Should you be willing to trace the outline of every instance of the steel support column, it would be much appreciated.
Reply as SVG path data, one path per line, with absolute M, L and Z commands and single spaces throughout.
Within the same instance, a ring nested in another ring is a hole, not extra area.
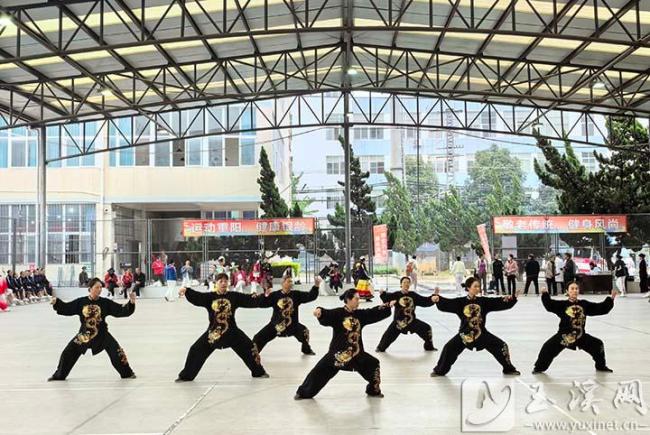
M 346 272 L 345 277 L 347 283 L 351 282 L 352 257 L 351 216 L 351 188 L 350 165 L 351 158 L 350 129 L 350 87 L 351 87 L 349 70 L 352 47 L 352 41 L 350 29 L 352 22 L 352 0 L 345 0 L 343 7 L 343 13 L 345 25 L 344 37 L 345 51 L 342 56 L 343 62 L 342 82 L 344 105 L 343 129 L 344 145 L 345 189 L 344 197 L 345 209 L 345 251 L 346 263 L 345 268 Z
M 46 127 L 43 125 L 38 128 L 39 137 L 38 138 L 38 164 L 37 187 L 37 220 L 38 226 L 37 243 L 38 247 L 37 254 L 37 267 L 45 267 L 46 263 L 46 239 L 47 235 L 46 226 L 46 176 L 47 172 L 46 153 Z

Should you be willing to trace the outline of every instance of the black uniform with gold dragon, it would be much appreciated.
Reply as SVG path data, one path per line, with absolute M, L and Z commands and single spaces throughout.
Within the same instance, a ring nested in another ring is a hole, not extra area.
M 383 352 L 395 341 L 400 334 L 415 333 L 424 341 L 424 349 L 428 351 L 435 350 L 432 340 L 432 330 L 430 325 L 416 318 L 415 307 L 431 307 L 434 303 L 431 298 L 422 296 L 415 292 L 409 291 L 398 291 L 389 293 L 385 292 L 380 293 L 381 300 L 386 303 L 395 300 L 394 313 L 394 319 L 388 327 L 381 339 L 377 347 L 376 351 Z
M 261 364 L 258 349 L 252 341 L 236 324 L 235 313 L 238 308 L 258 308 L 261 300 L 254 294 L 250 295 L 229 291 L 221 293 L 216 291 L 208 292 L 199 292 L 187 287 L 185 294 L 188 301 L 194 305 L 206 308 L 209 322 L 207 331 L 199 337 L 189 350 L 184 368 L 179 374 L 178 381 L 191 381 L 196 377 L 206 360 L 215 349 L 232 348 L 250 370 L 253 377 L 261 377 L 267 375 Z
M 123 305 L 106 298 L 100 297 L 94 300 L 89 297 L 82 297 L 66 303 L 57 298 L 53 306 L 57 314 L 65 316 L 79 316 L 80 322 L 80 329 L 76 336 L 71 340 L 62 353 L 56 372 L 52 375 L 51 380 L 65 380 L 80 356 L 90 348 L 94 356 L 104 350 L 107 352 L 113 366 L 123 379 L 135 376 L 129 364 L 124 351 L 115 339 L 108 331 L 108 326 L 106 320 L 107 316 L 120 317 L 129 317 L 135 310 L 135 304 L 130 302 Z
M 265 326 L 253 337 L 253 341 L 260 352 L 272 340 L 277 337 L 283 337 L 294 336 L 302 345 L 302 353 L 310 355 L 314 354 L 309 344 L 309 329 L 299 322 L 299 305 L 314 301 L 318 296 L 319 290 L 319 286 L 313 286 L 309 292 L 293 290 L 286 291 L 282 290 L 278 290 L 270 293 L 266 296 L 260 298 L 260 307 L 264 308 L 273 307 L 273 312 L 271 321 Z
M 318 320 L 321 325 L 333 327 L 333 334 L 329 350 L 311 371 L 297 391 L 297 396 L 301 398 L 313 398 L 340 370 L 351 371 L 357 371 L 368 383 L 366 390 L 367 395 L 381 395 L 379 361 L 364 351 L 362 336 L 362 329 L 366 326 L 380 321 L 390 316 L 391 311 L 388 305 L 381 305 L 373 308 L 350 310 L 346 307 L 331 309 L 320 308 L 321 314 Z
M 513 296 L 499 297 L 468 296 L 453 298 L 440 297 L 437 306 L 440 311 L 454 313 L 459 317 L 461 322 L 458 333 L 447 342 L 443 349 L 438 362 L 431 375 L 446 375 L 461 352 L 465 349 L 488 350 L 503 367 L 503 372 L 507 374 L 517 372 L 510 360 L 509 350 L 507 344 L 486 329 L 486 317 L 490 312 L 510 309 L 516 304 L 517 298 Z
M 535 373 L 547 370 L 553 360 L 562 350 L 567 349 L 575 350 L 579 348 L 590 354 L 594 361 L 597 370 L 610 371 L 606 365 L 603 341 L 585 332 L 586 316 L 594 316 L 607 314 L 614 306 L 613 298 L 608 297 L 600 303 L 596 303 L 580 299 L 553 300 L 547 292 L 543 292 L 541 298 L 546 310 L 560 316 L 559 331 L 546 341 L 541 349 L 534 368 Z

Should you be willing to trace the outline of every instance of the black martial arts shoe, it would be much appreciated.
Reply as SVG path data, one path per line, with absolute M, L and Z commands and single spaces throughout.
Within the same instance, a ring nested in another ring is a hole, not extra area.
M 190 380 L 184 379 L 183 379 L 179 377 L 180 378 L 178 378 L 173 382 L 180 383 L 187 382 L 191 382 Z
M 136 379 L 137 377 L 134 373 L 133 374 L 122 379 Z
M 604 372 L 613 373 L 613 370 L 609 368 L 606 366 L 598 368 L 595 369 L 600 372 Z
M 513 368 L 514 369 L 504 370 L 503 369 L 503 374 L 506 375 L 520 375 L 521 373 L 517 370 Z
M 65 381 L 65 379 L 55 378 L 57 377 L 52 376 L 46 380 L 49 382 L 56 381 Z
M 431 343 L 425 343 L 424 346 L 424 350 L 427 351 L 437 351 L 438 349 Z
M 256 375 L 258 376 L 253 375 L 254 378 L 270 378 L 270 376 L 266 372 L 260 375 Z
M 430 373 L 430 377 L 442 377 L 445 375 L 440 374 L 435 371 L 435 369 Z
M 537 374 L 541 374 L 546 373 L 544 372 L 546 371 L 542 370 L 533 369 L 532 374 L 536 375 Z
M 304 400 L 308 398 L 306 398 L 301 396 L 300 394 L 296 393 L 294 397 L 294 400 L 298 401 L 299 400 Z
M 304 350 L 301 352 L 305 355 L 312 356 L 316 355 L 314 351 L 311 349 L 307 349 L 309 350 Z
M 384 353 L 385 351 L 385 349 L 380 349 L 378 346 L 375 350 L 375 352 L 380 353 Z
M 380 392 L 378 393 L 367 393 L 368 398 L 369 397 L 378 398 L 384 398 L 384 394 Z

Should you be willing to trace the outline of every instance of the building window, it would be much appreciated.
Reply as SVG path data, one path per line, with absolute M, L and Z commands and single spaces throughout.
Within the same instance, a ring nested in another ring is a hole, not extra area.
M 354 140 L 380 140 L 384 139 L 384 129 L 377 127 L 357 127 L 353 129 L 354 133 Z
M 581 162 L 589 172 L 593 172 L 596 171 L 597 167 L 597 161 L 593 153 L 591 152 L 582 152 L 581 155 Z
M 345 173 L 345 167 L 344 156 L 326 156 L 327 174 L 332 175 L 337 175 Z
M 208 137 L 208 162 L 209 166 L 216 166 L 218 167 L 223 166 L 223 142 L 221 137 L 217 136 Z
M 372 198 L 375 204 L 377 209 L 381 209 L 385 208 L 386 204 L 386 196 L 382 194 L 373 198 Z
M 581 136 L 590 137 L 594 136 L 595 132 L 595 128 L 594 124 L 590 118 L 584 115 L 582 115 L 580 119 L 579 127 L 580 129 L 579 133 Z
M 372 173 L 370 174 L 383 174 L 385 169 L 384 156 L 360 156 L 362 170 Z
M 326 200 L 326 205 L 327 209 L 335 209 L 337 204 L 343 204 L 343 200 L 344 200 L 342 192 L 333 190 L 329 190 L 327 193 Z
M 326 140 L 329 140 L 334 141 L 339 140 L 339 138 L 343 136 L 343 133 L 341 128 L 337 127 L 338 128 L 328 128 L 326 131 Z
M 186 140 L 186 145 L 185 149 L 186 153 L 186 166 L 200 166 L 202 161 L 202 138 L 194 138 Z
M 255 137 L 242 137 L 240 143 L 240 159 L 241 165 L 255 165 Z
M 230 211 L 210 211 L 212 212 L 207 212 L 207 218 L 212 219 L 231 219 L 232 217 L 232 212 Z
M 253 211 L 243 211 L 242 214 L 242 218 L 246 220 L 251 219 L 257 219 L 257 211 L 255 210 L 251 210 Z
M 494 116 L 491 117 L 489 112 L 486 110 L 481 113 L 480 121 L 481 119 L 482 137 L 493 137 L 496 135 L 491 131 L 488 130 L 494 130 L 496 126 L 496 120 Z

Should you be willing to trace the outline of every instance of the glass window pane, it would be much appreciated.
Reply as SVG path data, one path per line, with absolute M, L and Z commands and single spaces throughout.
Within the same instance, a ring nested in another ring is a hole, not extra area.
M 209 166 L 223 166 L 223 146 L 222 137 L 213 136 L 208 138 L 208 149 Z
M 202 138 L 196 138 L 194 139 L 188 139 L 186 143 L 186 165 L 196 166 L 201 165 L 202 147 Z
M 63 264 L 63 234 L 55 234 L 51 233 L 47 235 L 47 262 L 50 264 Z
M 47 208 L 47 224 L 48 232 L 63 232 L 63 205 L 59 204 L 50 204 Z
M 155 155 L 155 166 L 164 167 L 170 167 L 170 150 L 171 142 L 163 142 L 161 143 L 156 143 L 154 151 Z
M 80 222 L 81 218 L 79 205 L 69 204 L 65 206 L 65 219 L 66 223 L 65 228 L 66 232 L 78 232 L 80 229 Z
M 241 165 L 255 165 L 255 138 L 250 137 L 246 137 L 241 139 Z
M 13 136 L 11 139 L 11 167 L 25 167 L 27 163 L 27 158 L 26 141 L 24 137 L 19 137 Z

